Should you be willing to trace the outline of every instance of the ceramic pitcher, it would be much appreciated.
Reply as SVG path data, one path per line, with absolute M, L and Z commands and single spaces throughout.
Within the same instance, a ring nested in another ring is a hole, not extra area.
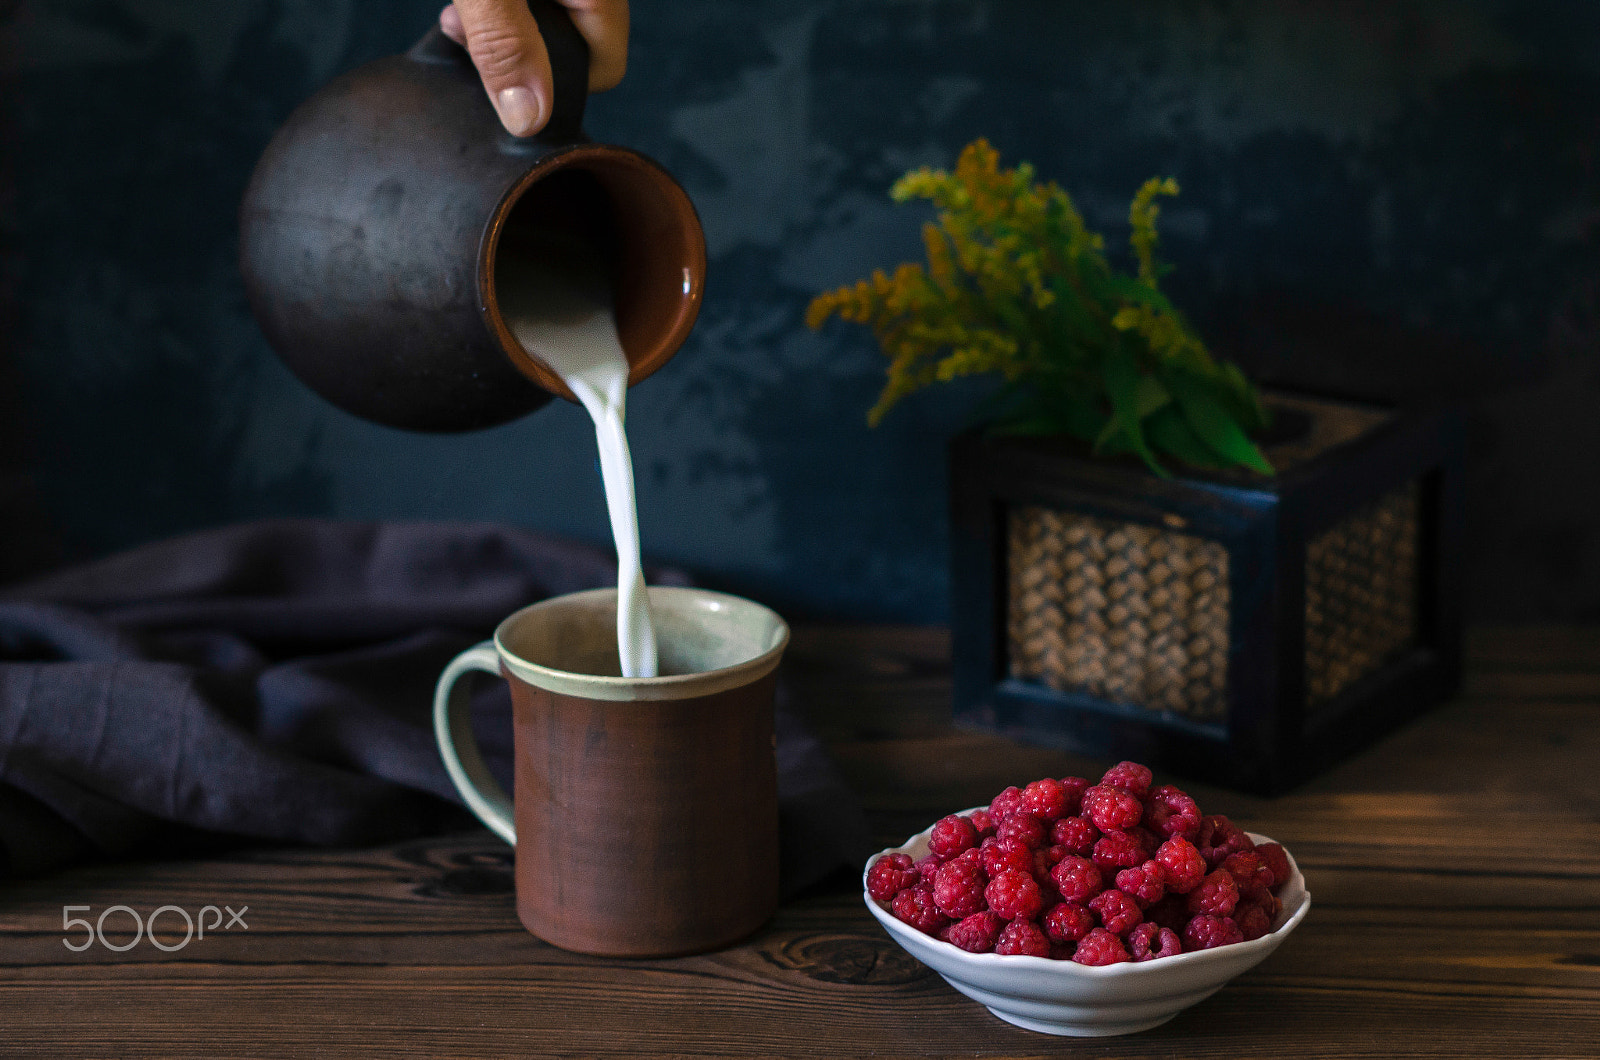
M 587 140 L 581 128 L 587 86 L 588 48 L 562 7 L 550 0 L 530 0 L 554 69 L 554 109 L 547 127 L 534 138 L 515 138 L 504 132 L 465 50 L 434 28 L 406 53 L 369 63 L 336 79 L 297 109 L 269 144 L 249 183 L 241 209 L 241 265 L 252 310 L 273 348 L 300 378 L 332 403 L 367 419 L 408 430 L 458 431 L 506 423 L 569 391 L 545 365 L 524 353 L 507 328 L 496 295 L 497 270 L 518 255 L 536 254 L 552 227 L 595 244 L 610 265 L 619 336 L 630 363 L 630 386 L 660 367 L 683 344 L 700 306 L 706 263 L 704 235 L 689 197 L 663 168 L 637 151 Z

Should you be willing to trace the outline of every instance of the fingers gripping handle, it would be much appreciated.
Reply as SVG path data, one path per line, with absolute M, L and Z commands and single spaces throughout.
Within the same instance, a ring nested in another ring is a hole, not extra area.
M 450 778 L 468 806 L 489 828 L 510 844 L 515 845 L 513 802 L 488 770 L 471 727 L 470 696 L 462 678 L 475 670 L 500 676 L 499 659 L 492 641 L 486 641 L 461 653 L 445 668 L 437 684 L 434 702 L 434 728 L 441 755 Z

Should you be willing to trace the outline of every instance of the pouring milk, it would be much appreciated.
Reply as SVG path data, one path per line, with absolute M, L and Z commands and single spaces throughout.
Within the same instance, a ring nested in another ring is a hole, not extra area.
M 628 364 L 618 337 L 612 303 L 611 276 L 600 256 L 583 243 L 555 238 L 541 254 L 502 260 L 497 271 L 496 290 L 503 318 L 522 348 L 557 373 L 588 412 L 594 424 L 609 518 L 618 558 L 617 636 L 622 675 L 629 677 L 652 677 L 658 674 L 657 652 L 642 569 L 632 462 L 624 427 Z

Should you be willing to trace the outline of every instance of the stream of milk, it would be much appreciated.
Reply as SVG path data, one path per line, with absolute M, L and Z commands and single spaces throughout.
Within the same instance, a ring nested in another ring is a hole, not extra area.
M 598 255 L 578 242 L 542 248 L 545 253 L 502 260 L 497 269 L 496 290 L 503 318 L 523 349 L 550 367 L 569 387 L 593 419 L 608 510 L 618 561 L 617 639 L 622 675 L 629 677 L 655 677 L 658 672 L 657 651 L 643 575 L 632 462 L 624 426 L 628 365 L 616 328 L 609 271 Z

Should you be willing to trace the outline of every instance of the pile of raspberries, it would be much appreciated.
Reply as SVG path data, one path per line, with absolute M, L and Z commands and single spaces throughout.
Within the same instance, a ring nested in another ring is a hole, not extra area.
M 1039 956 L 1094 966 L 1144 961 L 1256 939 L 1268 933 L 1282 908 L 1277 893 L 1290 876 L 1289 859 L 1279 843 L 1257 845 L 1224 815 L 1202 816 L 1194 799 L 1173 785 L 1152 786 L 1152 770 L 1126 760 L 1110 768 L 1096 785 L 1081 777 L 1045 778 L 1002 791 L 987 808 L 943 818 L 930 831 L 929 854 L 917 862 L 904 853 L 886 854 L 871 864 L 866 876 L 868 893 L 906 924 L 969 952 Z

